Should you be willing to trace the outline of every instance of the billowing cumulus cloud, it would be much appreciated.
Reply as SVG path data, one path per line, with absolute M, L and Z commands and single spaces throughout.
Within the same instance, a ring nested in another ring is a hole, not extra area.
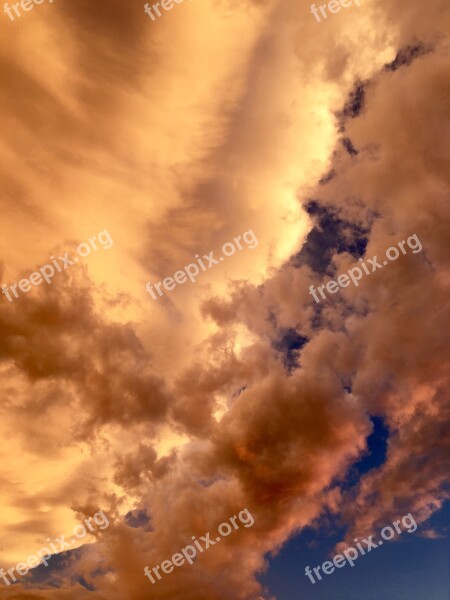
M 68 599 L 273 600 L 257 578 L 287 540 L 328 512 L 347 526 L 349 539 L 410 511 L 423 523 L 448 499 L 448 340 L 449 245 L 447 239 L 449 181 L 450 11 L 446 3 L 363 2 L 317 23 L 304 2 L 184 2 L 151 22 L 139 2 L 59 2 L 39 4 L 12 22 L 3 14 L 0 65 L 4 83 L 1 94 L 2 284 L 11 285 L 106 228 L 115 243 L 9 302 L 3 294 L 0 305 L 0 372 L 2 376 L 0 502 L 2 512 L 0 562 L 4 569 L 23 560 L 100 509 L 109 514 L 110 526 L 7 587 L 2 585 L 1 597 L 10 600 Z M 144 566 L 154 567 L 247 507 L 254 521 L 153 585 L 144 576 Z M 157 283 L 195 260 L 251 229 L 259 241 L 155 300 L 145 290 L 146 282 Z M 316 303 L 308 291 L 415 235 L 420 242 L 386 266 Z M 351 486 L 343 484 L 350 470 L 366 450 L 374 415 L 383 418 L 389 437 L 385 461 Z

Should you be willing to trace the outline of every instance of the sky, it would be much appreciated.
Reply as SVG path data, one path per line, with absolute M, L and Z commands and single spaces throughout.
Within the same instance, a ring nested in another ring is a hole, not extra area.
M 156 16 L 136 0 L 23 0 L 23 4 L 6 3 L 0 13 L 0 381 L 0 600 L 350 600 L 364 596 L 370 600 L 449 600 L 449 308 L 450 10 L 447 0 L 362 0 L 318 20 L 305 0 L 185 0 Z M 306 573 L 371 535 L 379 541 L 381 530 L 397 521 L 404 527 L 392 540 L 312 584 Z M 190 544 L 197 556 L 172 570 L 161 565 Z M 192 545 L 208 532 L 216 542 L 201 552 Z M 216 536 L 220 525 L 235 518 L 232 534 Z M 153 583 L 143 569 L 158 566 L 164 575 Z M 417 528 L 408 533 L 402 520 L 410 516 Z

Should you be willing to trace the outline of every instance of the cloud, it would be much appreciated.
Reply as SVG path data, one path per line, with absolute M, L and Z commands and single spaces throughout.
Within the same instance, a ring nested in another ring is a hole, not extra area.
M 336 514 L 358 536 L 409 512 L 422 523 L 445 501 L 448 445 L 442 423 L 448 417 L 445 326 L 449 257 L 446 222 L 448 214 L 448 43 L 441 34 L 450 17 L 448 7 L 437 0 L 426 10 L 420 5 L 371 3 L 318 24 L 300 3 L 184 3 L 153 24 L 137 3 L 58 4 L 19 18 L 2 41 L 1 64 L 10 90 L 2 94 L 4 210 L 1 281 L 13 283 L 47 261 L 52 252 L 107 228 L 115 242 L 109 253 L 98 253 L 56 280 L 0 307 L 3 439 L 0 500 L 5 519 L 1 563 L 8 567 L 34 551 L 44 534 L 57 536 L 100 507 L 113 517 L 101 540 L 58 559 L 54 570 L 1 591 L 5 598 L 111 599 L 262 600 L 271 596 L 257 581 L 270 555 L 304 527 L 316 523 L 326 509 Z M 199 254 L 215 249 L 251 227 L 260 241 L 258 249 L 239 255 L 157 303 L 145 296 L 144 284 L 170 275 Z M 193 567 L 179 569 L 153 587 L 143 576 L 144 565 L 153 566 L 246 507 L 255 518 L 254 527 L 237 532 L 201 556 Z M 316 306 L 307 290 L 355 264 L 360 256 L 371 257 L 416 233 L 424 252 L 410 253 Z M 373 414 L 383 416 L 390 432 L 386 461 L 347 491 L 340 485 L 365 448 Z

